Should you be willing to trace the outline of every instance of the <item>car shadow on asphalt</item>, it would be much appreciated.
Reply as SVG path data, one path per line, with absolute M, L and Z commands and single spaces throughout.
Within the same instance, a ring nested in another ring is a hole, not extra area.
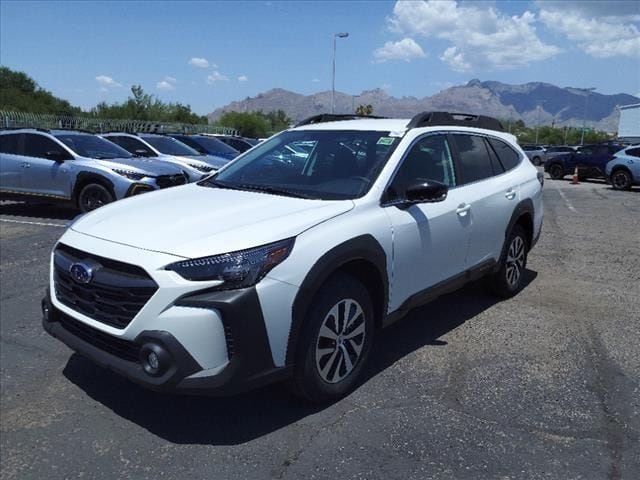
M 77 354 L 72 354 L 62 374 L 90 397 L 110 409 L 116 414 L 168 441 L 179 444 L 236 445 L 264 436 L 328 408 L 331 405 L 315 405 L 304 402 L 290 395 L 282 384 L 276 384 L 232 397 L 201 397 L 155 393 L 99 367 Z M 501 301 L 488 293 L 479 280 L 458 291 L 440 298 L 425 306 L 413 310 L 403 319 L 380 332 L 360 386 L 404 357 L 423 347 L 446 348 L 447 342 L 438 339 Z M 537 273 L 528 269 L 524 276 L 525 287 L 536 279 Z
M 79 211 L 66 205 L 62 205 L 42 203 L 3 202 L 0 202 L 0 215 L 5 215 L 15 217 L 22 217 L 42 219 L 61 220 L 70 220 L 79 215 Z

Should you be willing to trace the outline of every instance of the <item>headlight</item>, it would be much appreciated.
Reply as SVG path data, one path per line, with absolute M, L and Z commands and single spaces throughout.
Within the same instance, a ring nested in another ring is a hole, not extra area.
M 212 171 L 215 169 L 214 168 L 210 166 L 206 166 L 193 164 L 189 164 L 189 166 L 199 171 L 207 173 Z
M 114 172 L 120 175 L 130 179 L 133 180 L 140 180 L 145 177 L 147 176 L 147 175 L 136 172 L 130 170 L 122 169 L 112 169 Z
M 177 273 L 184 278 L 191 281 L 220 280 L 225 282 L 219 289 L 232 289 L 248 287 L 257 283 L 272 269 L 288 257 L 294 245 L 295 238 L 291 238 L 255 248 L 212 256 L 180 261 L 169 265 L 165 268 Z

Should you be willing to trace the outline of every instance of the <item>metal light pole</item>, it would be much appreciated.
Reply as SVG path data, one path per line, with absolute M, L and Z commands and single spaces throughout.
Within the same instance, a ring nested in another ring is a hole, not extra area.
M 583 123 L 581 136 L 581 140 L 580 144 L 583 145 L 584 143 L 584 137 L 586 125 L 586 119 L 588 100 L 590 93 L 596 89 L 595 87 L 590 87 L 592 88 L 583 89 L 586 91 L 585 102 L 583 118 Z
M 536 124 L 535 137 L 535 145 L 538 145 L 538 131 L 540 120 L 540 105 L 538 105 L 536 106 L 537 116 Z
M 335 109 L 335 81 L 336 59 L 336 42 L 337 38 L 345 38 L 349 36 L 349 32 L 343 32 L 341 33 L 335 33 L 333 37 L 333 53 L 332 68 L 332 85 L 331 108 L 331 113 L 334 113 Z

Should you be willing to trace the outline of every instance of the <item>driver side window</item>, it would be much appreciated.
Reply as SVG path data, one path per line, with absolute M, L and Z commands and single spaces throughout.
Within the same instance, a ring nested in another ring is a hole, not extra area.
M 389 200 L 403 199 L 408 187 L 421 181 L 432 180 L 440 182 L 451 188 L 456 185 L 456 178 L 450 149 L 445 135 L 428 135 L 415 143 L 403 160 L 388 190 Z

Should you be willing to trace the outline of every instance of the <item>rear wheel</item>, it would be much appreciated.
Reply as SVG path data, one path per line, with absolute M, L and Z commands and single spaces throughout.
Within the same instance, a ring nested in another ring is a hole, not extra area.
M 308 400 L 320 403 L 337 399 L 347 394 L 355 386 L 367 360 L 372 344 L 374 331 L 373 306 L 369 293 L 364 285 L 352 276 L 340 273 L 332 276 L 319 290 L 309 309 L 295 361 L 293 378 L 290 383 L 291 390 L 296 394 Z
M 533 156 L 532 163 L 536 166 L 540 166 L 541 164 L 541 158 L 539 156 L 535 156 L 534 158 Z
M 82 188 L 78 196 L 77 203 L 80 210 L 84 213 L 94 210 L 102 206 L 115 200 L 113 196 L 108 189 L 101 185 L 96 183 L 91 183 Z
M 549 167 L 549 174 L 551 178 L 551 179 L 558 180 L 562 179 L 564 176 L 564 170 L 562 166 L 558 164 L 555 164 Z
M 527 262 L 528 248 L 528 243 L 525 230 L 519 225 L 515 225 L 507 240 L 507 250 L 501 265 L 500 270 L 491 276 L 490 286 L 494 293 L 503 298 L 508 298 L 516 294 L 523 286 L 523 278 Z
M 613 188 L 617 190 L 628 190 L 631 188 L 632 180 L 630 173 L 627 171 L 622 169 L 618 169 L 613 172 L 611 176 L 611 183 Z

